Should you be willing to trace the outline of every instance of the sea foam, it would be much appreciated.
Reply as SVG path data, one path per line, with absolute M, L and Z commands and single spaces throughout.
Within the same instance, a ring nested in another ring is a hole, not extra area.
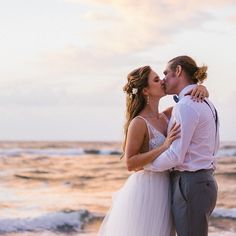
M 16 218 L 0 219 L 0 233 L 6 233 L 28 231 L 44 231 L 46 230 L 50 231 L 67 232 L 72 232 L 74 231 L 78 232 L 82 230 L 85 224 L 97 216 L 95 216 L 93 214 L 86 210 L 81 210 L 77 211 L 68 211 L 54 212 L 43 215 L 38 217 L 32 218 Z

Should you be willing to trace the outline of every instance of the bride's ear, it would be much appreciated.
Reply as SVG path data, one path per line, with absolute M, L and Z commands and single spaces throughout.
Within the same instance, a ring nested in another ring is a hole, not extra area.
M 149 89 L 145 88 L 142 90 L 142 94 L 145 96 L 146 96 L 150 95 L 148 94 L 148 90 Z

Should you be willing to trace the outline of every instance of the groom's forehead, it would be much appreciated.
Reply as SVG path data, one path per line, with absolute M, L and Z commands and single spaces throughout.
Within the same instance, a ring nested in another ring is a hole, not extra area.
M 165 75 L 168 73 L 169 69 L 170 68 L 165 68 L 163 72 L 164 76 Z
M 170 70 L 171 71 L 170 65 L 169 62 L 166 66 L 166 67 L 163 72 L 163 74 L 167 74 Z

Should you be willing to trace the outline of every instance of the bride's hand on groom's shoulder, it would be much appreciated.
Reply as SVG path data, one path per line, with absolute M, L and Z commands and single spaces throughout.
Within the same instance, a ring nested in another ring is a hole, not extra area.
M 166 149 L 168 149 L 174 140 L 178 139 L 180 137 L 180 133 L 181 129 L 180 128 L 180 124 L 178 124 L 175 122 L 172 127 L 165 140 L 163 144 Z
M 198 85 L 188 93 L 184 95 L 190 95 L 193 100 L 194 101 L 199 102 L 203 102 L 206 97 L 209 97 L 209 93 L 206 87 L 202 85 Z

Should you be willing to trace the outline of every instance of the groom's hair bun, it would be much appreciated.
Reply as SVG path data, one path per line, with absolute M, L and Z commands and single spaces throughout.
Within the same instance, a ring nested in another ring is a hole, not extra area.
M 203 67 L 198 67 L 197 71 L 194 73 L 194 77 L 200 84 L 203 83 L 206 78 L 207 80 L 207 71 L 208 67 L 206 66 L 201 66 Z
M 191 82 L 195 83 L 199 83 L 199 84 L 203 83 L 204 80 L 207 79 L 207 66 L 204 65 L 200 67 L 198 67 L 195 61 L 190 57 L 185 55 L 183 56 L 179 56 L 174 58 L 169 61 L 171 69 L 175 71 L 178 65 L 182 67 L 182 68 L 185 72 L 191 81 Z

